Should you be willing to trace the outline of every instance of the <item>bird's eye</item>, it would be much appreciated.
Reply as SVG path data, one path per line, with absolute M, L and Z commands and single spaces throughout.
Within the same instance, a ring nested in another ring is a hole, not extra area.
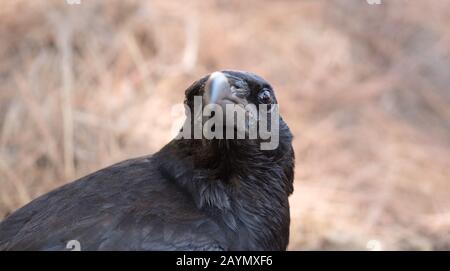
M 268 104 L 272 103 L 272 96 L 269 90 L 266 89 L 259 93 L 258 97 L 260 102 L 264 104 Z

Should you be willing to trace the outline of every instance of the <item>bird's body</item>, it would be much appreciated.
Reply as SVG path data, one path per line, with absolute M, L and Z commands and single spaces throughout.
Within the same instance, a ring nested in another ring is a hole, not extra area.
M 0 249 L 49 250 L 64 250 L 71 239 L 80 242 L 82 250 L 191 250 L 220 248 L 214 241 L 220 229 L 212 220 L 197 210 L 187 195 L 172 183 L 163 178 L 156 169 L 151 156 L 122 162 L 62 187 L 35 200 L 25 207 L 12 215 L 2 224 L 0 232 Z
M 280 129 L 280 144 L 276 150 L 261 150 L 257 140 L 234 140 L 174 139 L 154 155 L 125 161 L 106 168 L 66 185 L 38 198 L 7 217 L 0 225 L 0 250 L 65 250 L 68 242 L 73 239 L 79 242 L 82 250 L 286 250 L 289 237 L 289 208 L 288 197 L 292 192 L 293 169 L 294 163 L 290 132 L 285 124 Z M 197 90 L 201 96 L 207 77 L 195 83 L 187 92 L 187 97 Z M 251 80 L 240 73 L 229 73 L 245 80 Z

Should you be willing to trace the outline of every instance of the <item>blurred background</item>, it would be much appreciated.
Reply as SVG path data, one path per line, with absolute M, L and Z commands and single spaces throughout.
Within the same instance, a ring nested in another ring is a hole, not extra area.
M 160 1 L 78 0 L 3 1 L 0 11 L 0 219 L 36 197 L 56 187 L 123 159 L 155 152 L 170 140 L 174 118 L 171 114 L 172 106 L 183 101 L 184 91 L 193 81 L 210 72 L 222 69 L 248 70 L 263 76 L 276 88 L 282 114 L 295 136 L 294 145 L 296 155 L 295 193 L 291 196 L 291 250 L 449 250 L 450 244 L 450 1 L 382 0 L 380 5 L 370 5 L 364 0 L 239 1 L 235 0 L 195 1 Z

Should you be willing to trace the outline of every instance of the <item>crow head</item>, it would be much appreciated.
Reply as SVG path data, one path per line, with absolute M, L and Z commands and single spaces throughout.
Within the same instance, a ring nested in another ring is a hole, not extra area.
M 229 104 L 243 105 L 252 104 L 256 105 L 263 104 L 276 104 L 276 100 L 271 86 L 262 78 L 254 74 L 246 72 L 230 71 L 224 71 L 222 72 L 214 72 L 209 76 L 205 86 L 203 95 L 204 101 L 208 104 L 217 104 L 223 107 Z
M 278 249 L 286 249 L 289 233 L 289 204 L 287 198 L 293 191 L 293 183 L 295 155 L 292 146 L 292 136 L 288 127 L 278 113 L 278 105 L 274 90 L 269 83 L 257 75 L 247 72 L 226 70 L 208 75 L 193 83 L 186 91 L 185 106 L 187 114 L 185 124 L 180 132 L 184 136 L 171 141 L 157 156 L 162 173 L 183 187 L 193 198 L 198 208 L 210 212 L 235 233 L 241 234 L 252 243 L 249 247 L 255 248 L 260 244 L 268 248 L 274 244 Z M 227 106 L 242 109 L 247 118 L 242 128 L 238 122 L 229 122 L 228 118 L 235 118 L 227 113 Z M 250 223 L 248 231 L 239 232 L 239 223 Z M 251 139 L 251 130 L 258 127 L 256 137 Z M 209 125 L 210 121 L 222 117 L 226 120 L 222 123 L 216 121 Z M 245 135 L 245 138 L 233 137 L 229 138 L 227 134 L 231 130 L 233 136 Z M 202 127 L 199 134 L 195 135 L 196 127 L 199 123 Z M 252 115 L 257 121 L 255 126 L 249 120 Z M 215 136 L 227 136 L 226 138 L 210 137 L 209 131 Z M 265 127 L 269 131 L 269 137 L 264 136 Z M 216 132 L 222 128 L 223 132 Z M 210 107 L 218 110 L 209 110 Z
M 266 149 L 277 149 L 280 133 L 280 129 L 287 130 L 287 134 L 290 134 L 286 125 L 279 115 L 278 106 L 274 91 L 270 84 L 262 78 L 252 73 L 240 71 L 225 70 L 220 72 L 214 72 L 193 83 L 186 91 L 186 108 L 188 118 L 183 129 L 184 136 L 191 136 L 196 139 L 254 140 L 264 142 Z

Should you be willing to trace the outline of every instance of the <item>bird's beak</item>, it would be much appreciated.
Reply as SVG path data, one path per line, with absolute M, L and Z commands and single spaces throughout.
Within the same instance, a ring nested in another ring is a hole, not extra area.
M 210 76 L 207 82 L 206 82 L 204 98 L 205 104 L 217 104 L 222 106 L 227 102 L 232 95 L 231 88 L 227 78 L 224 73 L 220 72 L 213 72 Z

